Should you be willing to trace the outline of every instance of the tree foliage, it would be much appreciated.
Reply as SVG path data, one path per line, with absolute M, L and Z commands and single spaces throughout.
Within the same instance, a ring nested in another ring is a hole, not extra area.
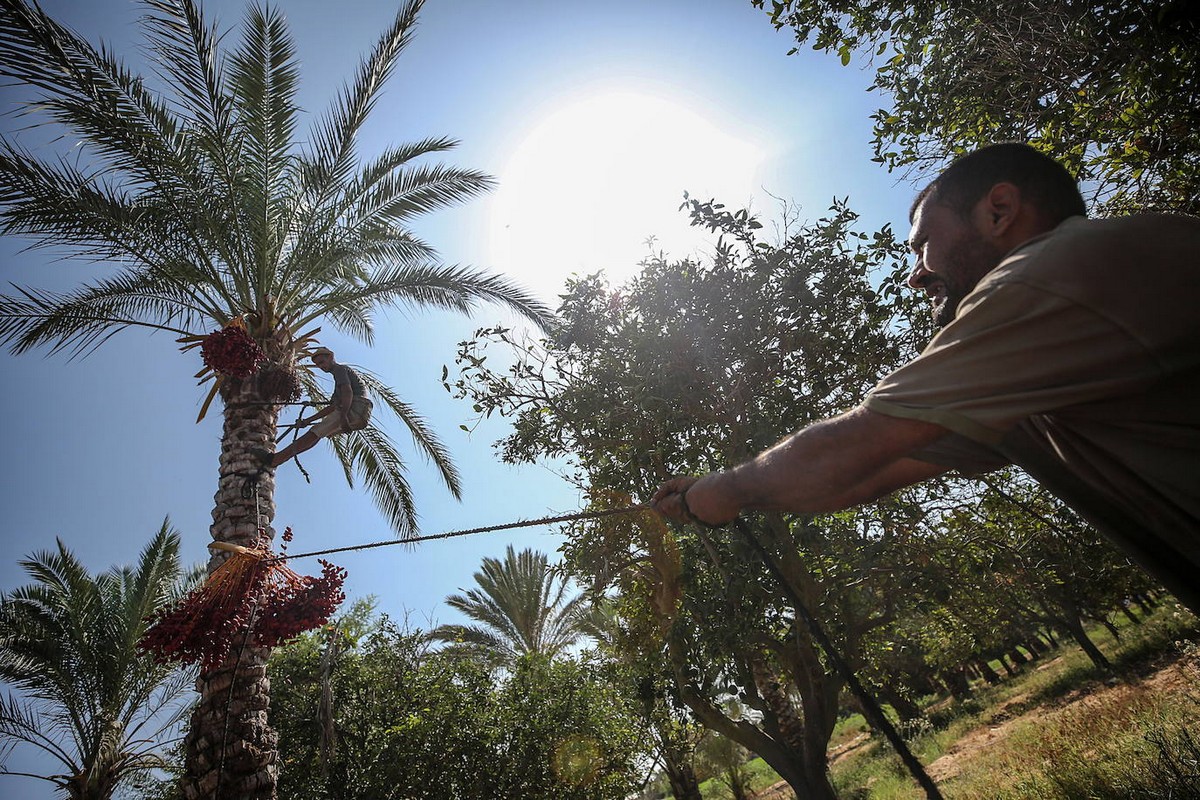
M 106 800 L 167 763 L 165 752 L 187 707 L 193 673 L 158 663 L 135 647 L 145 628 L 145 618 L 157 607 L 176 598 L 186 583 L 179 564 L 180 537 L 165 521 L 132 567 L 119 567 L 94 575 L 59 541 L 57 551 L 36 553 L 20 563 L 34 582 L 7 593 L 0 602 L 0 678 L 20 691 L 0 699 L 0 745 L 6 753 L 17 747 L 38 749 L 60 766 L 61 773 L 29 776 L 52 783 L 64 796 L 78 800 Z
M 952 155 L 1000 140 L 1023 140 L 1061 159 L 1093 189 L 1093 199 L 1112 212 L 1157 208 L 1200 214 L 1200 19 L 1194 3 L 1182 0 L 1156 2 L 1029 0 L 911 3 L 881 0 L 863 3 L 838 0 L 771 0 L 768 13 L 777 28 L 790 28 L 799 44 L 838 54 L 845 65 L 855 53 L 875 68 L 873 87 L 889 105 L 874 113 L 875 158 L 890 168 L 934 169 Z M 767 7 L 765 0 L 752 0 L 757 7 Z
M 738 462 L 796 428 L 851 408 L 886 368 L 910 353 L 916 334 L 900 316 L 906 301 L 897 287 L 904 268 L 900 247 L 887 229 L 870 235 L 856 230 L 854 213 L 839 201 L 825 218 L 805 226 L 789 221 L 776 244 L 762 239 L 757 219 L 712 202 L 688 201 L 692 221 L 722 234 L 711 263 L 650 258 L 630 283 L 612 289 L 597 275 L 572 282 L 559 309 L 562 322 L 545 340 L 517 340 L 504 329 L 487 330 L 460 348 L 460 372 L 452 388 L 486 413 L 511 415 L 515 430 L 499 447 L 509 462 L 566 457 L 598 506 L 645 496 L 670 474 L 703 472 Z M 735 536 L 692 530 L 670 531 L 651 518 L 611 518 L 576 528 L 566 549 L 568 561 L 596 589 L 617 586 L 627 646 L 658 657 L 671 678 L 664 695 L 704 723 L 758 753 L 802 792 L 827 797 L 824 750 L 835 716 L 841 680 L 831 673 L 757 549 Z M 856 659 L 864 632 L 887 621 L 903 595 L 904 565 L 894 546 L 892 511 L 879 508 L 868 514 L 851 513 L 810 519 L 766 515 L 750 522 L 758 539 L 779 558 L 789 580 L 837 633 L 839 644 Z M 511 347 L 516 359 L 507 369 L 493 368 L 488 346 Z M 726 699 L 737 694 L 749 713 L 731 715 Z
M 387 797 L 446 800 L 488 797 L 622 799 L 635 789 L 643 742 L 625 698 L 614 689 L 600 664 L 585 658 L 521 656 L 497 684 L 490 664 L 430 651 L 428 633 L 400 628 L 385 618 L 368 617 L 366 626 L 344 623 L 324 636 L 312 634 L 274 654 L 271 664 L 275 695 L 271 723 L 280 731 L 280 751 L 285 763 L 280 794 L 299 800 L 336 796 L 348 800 Z

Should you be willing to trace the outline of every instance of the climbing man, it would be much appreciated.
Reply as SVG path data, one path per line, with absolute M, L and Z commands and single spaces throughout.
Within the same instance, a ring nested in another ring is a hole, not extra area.
M 1089 221 L 1075 180 L 1060 164 L 1021 143 L 988 146 L 959 159 L 919 194 L 910 213 L 915 264 L 908 285 L 929 295 L 938 332 L 920 356 L 881 380 L 859 407 L 793 434 L 751 460 L 720 473 L 670 479 L 651 498 L 655 508 L 670 517 L 718 526 L 735 520 L 744 508 L 812 513 L 842 510 L 952 469 L 971 475 L 1015 463 L 1070 505 L 1190 607 L 1200 614 L 1200 315 L 1200 218 L 1154 213 Z
M 369 421 L 373 405 L 359 376 L 350 368 L 336 362 L 333 351 L 321 346 L 312 353 L 311 360 L 316 367 L 334 376 L 335 386 L 328 404 L 309 418 L 297 420 L 297 426 L 312 425 L 314 426 L 284 449 L 274 454 L 262 449 L 256 449 L 254 453 L 262 463 L 273 468 L 310 449 L 321 439 L 366 427 Z

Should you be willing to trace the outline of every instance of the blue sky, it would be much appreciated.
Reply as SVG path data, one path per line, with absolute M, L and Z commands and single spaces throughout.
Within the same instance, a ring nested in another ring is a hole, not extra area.
M 552 301 L 568 274 L 604 268 L 617 278 L 630 273 L 651 237 L 671 255 L 704 254 L 707 245 L 676 210 L 684 193 L 753 207 L 769 220 L 783 197 L 815 219 L 835 197 L 847 197 L 872 229 L 889 221 L 903 235 L 907 205 L 915 187 L 871 162 L 869 115 L 880 101 L 866 92 L 871 72 L 810 50 L 787 57 L 792 41 L 746 0 L 611 0 L 601 3 L 481 0 L 431 0 L 360 145 L 369 155 L 389 144 L 442 134 L 462 139 L 447 161 L 488 171 L 501 181 L 495 194 L 420 222 L 419 231 L 451 262 L 507 271 Z M 93 569 L 130 562 L 167 514 L 184 534 L 188 561 L 204 559 L 216 475 L 220 414 L 194 425 L 202 393 L 190 377 L 200 368 L 196 353 L 180 354 L 170 336 L 127 332 L 82 361 L 36 353 L 0 356 L 6 388 L 0 395 L 0 413 L 6 419 L 0 590 L 26 582 L 17 559 L 60 538 Z M 457 428 L 472 418 L 468 404 L 451 400 L 438 383 L 443 363 L 452 365 L 456 344 L 475 328 L 505 319 L 497 309 L 483 308 L 473 319 L 389 313 L 373 348 L 328 335 L 324 340 L 344 362 L 366 366 L 398 388 L 440 431 L 464 474 L 465 498 L 456 504 L 414 453 L 411 474 L 425 534 L 573 511 L 580 499 L 549 467 L 512 468 L 496 463 L 491 444 L 505 429 L 489 422 L 468 435 Z M 456 621 L 441 599 L 469 584 L 482 556 L 501 556 L 507 543 L 554 553 L 561 540 L 552 530 L 538 529 L 342 555 L 351 596 L 378 595 L 382 609 L 417 623 Z M 319 114 L 392 18 L 396 6 L 377 0 L 283 0 L 302 62 L 302 106 Z M 314 481 L 308 486 L 292 464 L 279 469 L 276 525 L 295 528 L 295 552 L 391 538 L 390 530 L 365 493 L 347 488 L 333 457 L 321 447 L 302 458 Z M 93 41 L 101 37 L 133 65 L 140 64 L 133 0 L 46 0 L 45 9 Z M 21 252 L 22 242 L 0 239 L 0 280 L 60 289 L 104 269 Z M 227 28 L 237 28 L 244 6 L 240 0 L 220 0 L 203 6 Z M 12 93 L 1 93 L 0 103 L 11 112 Z M 295 563 L 301 571 L 316 572 L 317 564 Z

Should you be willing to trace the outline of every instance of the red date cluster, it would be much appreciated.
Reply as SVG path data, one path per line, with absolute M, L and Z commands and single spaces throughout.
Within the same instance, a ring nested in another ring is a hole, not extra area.
M 204 337 L 201 347 L 203 363 L 217 373 L 240 379 L 251 377 L 266 359 L 266 355 L 260 346 L 242 326 L 234 324 L 213 332 Z
M 322 573 L 321 577 L 299 576 L 289 570 L 289 579 L 278 583 L 260 602 L 254 626 L 255 642 L 261 646 L 272 647 L 283 643 L 306 631 L 320 627 L 328 621 L 345 597 L 342 587 L 347 574 L 345 570 L 322 559 Z
M 290 569 L 260 541 L 259 546 L 235 552 L 199 587 L 170 608 L 161 609 L 147 619 L 148 626 L 137 646 L 161 663 L 175 661 L 185 664 L 200 664 L 202 672 L 208 672 L 220 665 L 229 654 L 238 633 L 249 628 L 253 644 L 272 647 L 327 623 L 345 597 L 342 587 L 347 574 L 345 570 L 323 560 L 321 577 L 302 576 Z M 284 534 L 285 542 L 291 539 L 290 527 Z

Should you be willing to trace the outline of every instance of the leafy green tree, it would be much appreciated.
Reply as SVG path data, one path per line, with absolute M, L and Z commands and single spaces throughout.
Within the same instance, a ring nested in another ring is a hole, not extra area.
M 587 659 L 521 656 L 498 683 L 488 664 L 430 651 L 428 633 L 401 629 L 383 618 L 368 623 L 363 636 L 340 651 L 329 674 L 330 718 L 326 723 L 322 713 L 323 655 L 329 651 L 329 635 L 310 634 L 274 653 L 271 664 L 276 694 L 271 723 L 280 731 L 280 753 L 290 767 L 282 773 L 281 794 L 302 800 L 335 796 L 348 800 L 401 797 L 417 800 L 466 800 L 483 797 L 622 799 L 634 791 L 645 742 L 624 699 L 602 665 Z M 331 751 L 321 749 L 328 723 L 336 731 L 337 747 Z
M 258 468 L 252 451 L 275 442 L 278 408 L 290 376 L 299 378 L 314 401 L 325 400 L 302 361 L 321 322 L 370 343 L 374 337 L 373 315 L 382 308 L 471 310 L 479 301 L 500 303 L 534 320 L 545 321 L 545 308 L 501 276 L 439 264 L 435 251 L 408 229 L 413 218 L 480 194 L 493 182 L 477 170 L 421 162 L 422 157 L 451 150 L 456 142 L 443 136 L 391 147 L 370 159 L 360 156 L 355 142 L 401 52 L 411 40 L 421 0 L 408 0 L 329 109 L 307 133 L 299 131 L 303 113 L 296 103 L 299 63 L 280 6 L 250 6 L 239 44 L 230 48 L 195 0 L 145 0 L 142 23 L 157 72 L 144 77 L 124 65 L 109 48 L 91 45 L 24 0 L 1 0 L 0 5 L 0 75 L 29 94 L 27 121 L 61 144 L 29 148 L 11 136 L 0 138 L 0 229 L 26 237 L 36 246 L 63 249 L 111 268 L 111 275 L 63 293 L 21 287 L 0 299 L 0 341 L 18 353 L 39 347 L 87 353 L 124 328 L 171 332 L 194 342 L 206 332 L 241 322 L 263 352 L 267 363 L 248 378 L 216 378 L 206 404 L 219 395 L 224 403 L 224 428 L 211 535 L 220 540 L 249 545 L 262 531 L 272 535 L 274 475 L 262 475 L 254 497 L 243 497 L 245 474 Z M 266 651 L 252 647 L 204 677 L 188 743 L 187 797 L 273 797 L 277 768 L 267 714 Z M 382 429 L 373 425 L 331 441 L 349 479 L 357 472 L 396 531 L 407 535 L 416 525 L 404 458 Z M 418 414 L 388 386 L 364 373 L 373 397 L 400 419 L 456 497 L 459 478 L 446 450 Z
M 957 482 L 947 503 L 925 502 L 923 519 L 910 527 L 905 546 L 921 569 L 912 575 L 911 593 L 917 598 L 892 624 L 872 631 L 870 648 L 879 656 L 871 661 L 871 678 L 904 719 L 916 715 L 915 698 L 932 693 L 939 679 L 960 695 L 966 687 L 960 676 L 977 669 L 993 680 L 987 661 L 998 658 L 1006 668 L 1020 646 L 1037 655 L 1046 631 L 1073 638 L 1100 669 L 1108 669 L 1106 658 L 1084 631 L 1087 619 L 1105 620 L 1107 614 L 1121 608 L 1124 599 L 1147 588 L 1145 574 L 1105 542 L 1063 503 L 1018 474 L 1005 471 L 988 475 L 980 482 Z
M 710 732 L 701 745 L 701 752 L 715 779 L 725 786 L 733 800 L 751 800 L 753 793 L 748 762 L 752 754 L 736 742 L 723 736 Z
M 498 445 L 503 459 L 516 462 L 566 457 L 578 482 L 602 506 L 646 497 L 668 475 L 701 472 L 739 462 L 796 428 L 853 407 L 884 370 L 912 350 L 916 333 L 901 320 L 903 256 L 889 230 L 870 235 L 856 231 L 854 212 L 839 201 L 825 218 L 807 225 L 788 224 L 777 244 L 760 239 L 761 224 L 744 211 L 730 212 L 717 203 L 688 202 L 693 221 L 722 234 L 711 264 L 651 257 L 634 280 L 616 289 L 594 276 L 571 283 L 559 311 L 562 322 L 542 341 L 521 340 L 502 329 L 487 330 L 462 346 L 454 389 L 487 413 L 511 416 L 514 432 Z M 697 720 L 760 755 L 803 796 L 830 797 L 824 750 L 836 719 L 841 679 L 828 671 L 820 652 L 757 548 L 733 533 L 654 530 L 653 522 L 609 518 L 574 527 L 565 553 L 571 567 L 596 588 L 618 585 L 623 616 L 637 633 L 629 641 L 643 653 L 658 653 L 671 676 L 671 694 Z M 809 519 L 766 514 L 747 522 L 809 609 L 817 609 L 845 654 L 858 662 L 864 633 L 886 622 L 904 596 L 905 569 L 892 529 L 871 515 L 849 513 Z M 494 369 L 488 346 L 509 348 L 516 360 L 507 370 Z M 723 701 L 733 693 L 754 713 L 732 716 Z
M 619 686 L 622 696 L 629 698 L 639 718 L 640 728 L 648 733 L 658 767 L 669 791 L 676 800 L 701 800 L 697 770 L 698 750 L 707 733 L 672 691 L 670 670 L 661 648 L 644 647 L 636 640 L 643 635 L 636 630 L 639 622 L 629 612 L 637 607 L 636 599 L 605 596 L 592 599 L 586 619 L 585 633 L 597 642 L 592 653 L 606 661 L 611 681 Z M 655 580 L 656 587 L 662 589 L 664 581 Z
M 987 480 L 987 487 L 973 511 L 976 518 L 969 527 L 987 529 L 984 540 L 990 543 L 989 564 L 991 571 L 1008 584 L 1017 583 L 1013 590 L 1001 594 L 1001 608 L 1009 608 L 1011 618 L 1034 622 L 1024 628 L 1043 626 L 1055 629 L 1074 639 L 1099 669 L 1109 670 L 1109 663 L 1084 630 L 1084 622 L 1090 619 L 1106 622 L 1107 613 L 1121 606 L 1123 599 L 1148 585 L 1145 575 L 1124 556 L 1110 547 L 1096 532 L 1063 503 L 1039 487 L 1022 480 L 1005 480 L 1001 476 Z M 1012 638 L 1023 638 L 1019 631 Z
M 0 745 L 6 753 L 17 747 L 37 749 L 59 764 L 62 771 L 48 776 L 0 771 L 0 775 L 21 775 L 46 781 L 71 800 L 107 800 L 150 772 L 167 766 L 165 753 L 189 704 L 193 673 L 157 663 L 136 648 L 149 614 L 158 606 L 174 599 L 187 584 L 179 566 L 180 535 L 165 522 L 142 552 L 135 567 L 114 568 L 93 576 L 60 541 L 56 552 L 39 552 L 20 563 L 34 582 L 7 593 L 0 602 L 0 678 L 20 691 L 0 698 Z
M 487 557 L 474 575 L 477 587 L 448 597 L 445 603 L 480 624 L 474 625 L 441 625 L 430 633 L 433 638 L 450 644 L 454 651 L 479 657 L 493 665 L 511 667 L 525 654 L 555 658 L 584 634 L 586 605 L 583 594 L 568 598 L 569 580 L 554 573 L 545 554 L 527 548 L 518 553 L 509 545 L 503 560 Z
M 1200 18 L 1188 0 L 1154 2 L 1046 0 L 1017 0 L 915 3 L 887 0 L 866 3 L 837 0 L 772 0 L 768 10 L 775 27 L 792 29 L 798 44 L 838 54 L 845 65 L 856 53 L 875 67 L 873 87 L 889 105 L 873 114 L 875 159 L 892 168 L 936 168 L 953 154 L 999 140 L 1025 140 L 1065 161 L 1094 190 L 1093 199 L 1114 213 L 1157 207 L 1196 214 L 1200 209 Z M 767 7 L 765 0 L 751 0 L 756 7 Z

